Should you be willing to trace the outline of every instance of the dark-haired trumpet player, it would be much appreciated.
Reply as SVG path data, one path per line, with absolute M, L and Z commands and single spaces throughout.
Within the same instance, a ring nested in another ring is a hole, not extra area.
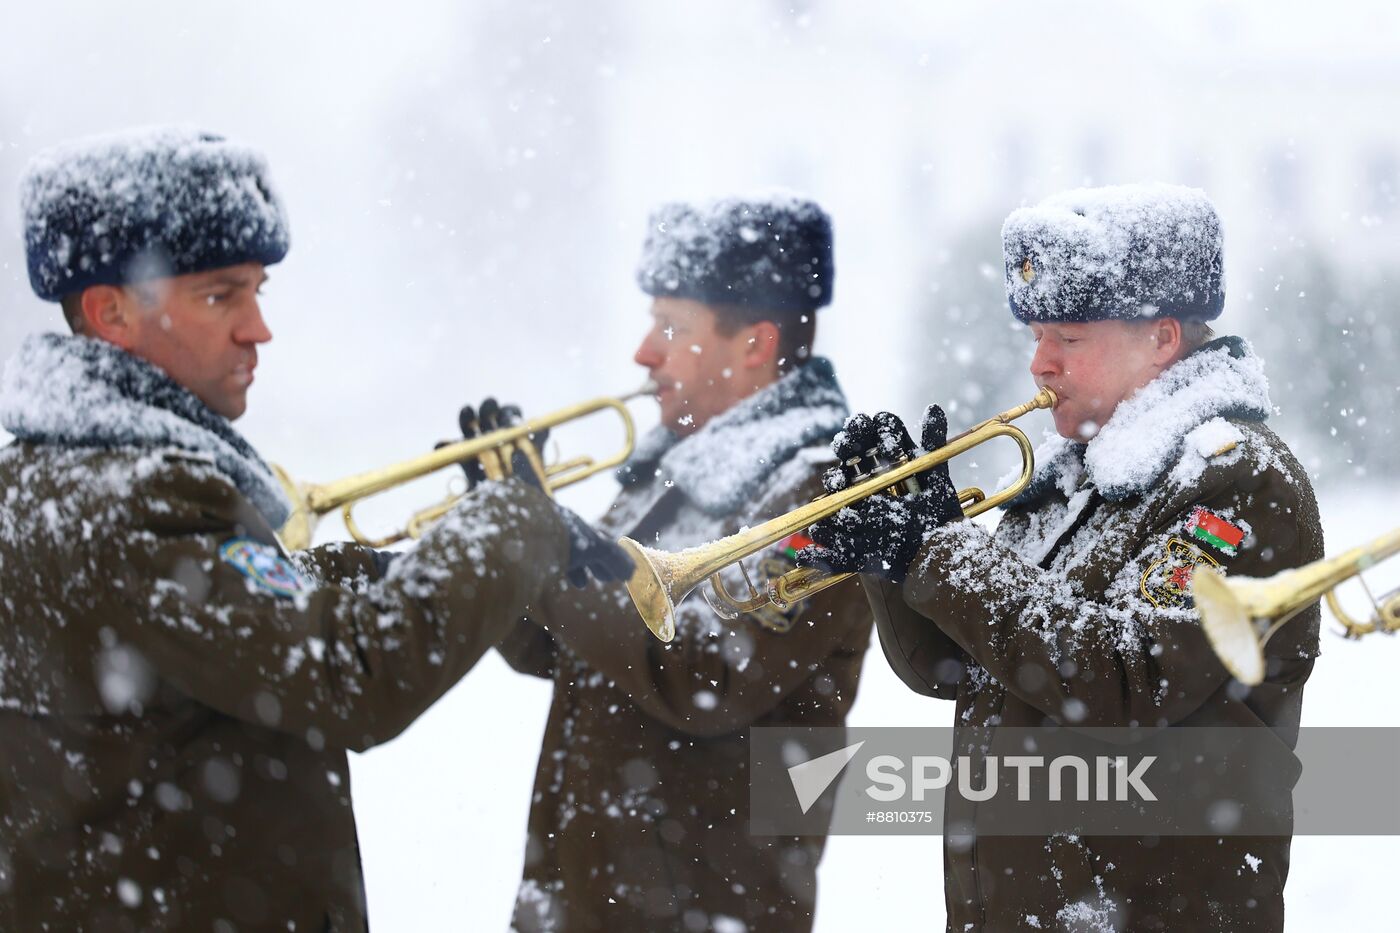
M 128 132 L 76 143 L 36 155 L 21 187 L 30 280 L 39 298 L 61 304 L 72 334 L 44 333 L 26 339 L 0 381 L 0 422 L 16 439 L 0 451 L 0 553 L 4 598 L 0 619 L 0 930 L 238 930 L 360 931 L 368 924 L 346 754 L 392 739 L 464 675 L 552 580 L 567 572 L 608 572 L 599 556 L 627 557 L 602 539 L 584 550 L 565 532 L 567 515 L 522 481 L 490 483 L 477 490 L 387 570 L 376 551 L 356 546 L 327 546 L 289 556 L 277 542 L 291 505 L 261 457 L 232 424 L 245 410 L 260 345 L 272 339 L 259 303 L 267 269 L 289 250 L 288 223 L 261 153 L 215 134 L 176 126 Z

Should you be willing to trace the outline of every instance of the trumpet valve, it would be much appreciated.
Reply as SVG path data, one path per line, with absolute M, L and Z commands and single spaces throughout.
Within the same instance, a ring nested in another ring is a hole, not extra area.
M 889 472 L 908 462 L 911 458 L 905 451 L 897 451 L 892 455 L 878 447 L 872 447 L 860 455 L 845 461 L 841 464 L 846 479 L 847 487 L 852 486 Z M 916 477 L 911 476 L 887 490 L 890 495 L 910 495 L 920 492 L 922 488 Z

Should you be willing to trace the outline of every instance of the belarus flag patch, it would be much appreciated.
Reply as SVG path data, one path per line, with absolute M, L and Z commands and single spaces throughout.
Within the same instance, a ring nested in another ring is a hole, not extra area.
M 779 547 L 780 552 L 792 560 L 796 560 L 798 551 L 815 543 L 802 532 L 797 532 L 780 542 Z
M 1245 536 L 1245 531 L 1203 507 L 1196 507 L 1187 521 L 1185 530 L 1195 539 L 1211 546 L 1231 557 L 1236 556 L 1238 547 Z

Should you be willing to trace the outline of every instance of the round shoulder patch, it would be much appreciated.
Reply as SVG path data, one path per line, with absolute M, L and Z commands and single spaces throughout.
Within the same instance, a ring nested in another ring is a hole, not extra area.
M 1197 566 L 1220 567 L 1219 562 L 1194 544 L 1172 535 L 1168 540 L 1161 556 L 1151 563 L 1142 576 L 1140 583 L 1140 593 L 1156 607 L 1164 609 L 1192 607 L 1190 581 Z
M 281 554 L 275 546 L 240 535 L 225 542 L 219 547 L 219 556 L 223 561 L 236 569 L 261 589 L 283 597 L 293 597 L 309 591 L 309 587 L 290 560 Z

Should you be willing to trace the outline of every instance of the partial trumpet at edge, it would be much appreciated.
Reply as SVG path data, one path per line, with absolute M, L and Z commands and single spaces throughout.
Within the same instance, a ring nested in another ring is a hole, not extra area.
M 823 496 L 808 504 L 739 533 L 700 546 L 673 553 L 649 548 L 625 536 L 618 543 L 634 561 L 636 570 L 626 586 L 647 628 L 659 639 L 668 643 L 675 635 L 675 606 L 696 586 L 708 579 L 712 589 L 706 594 L 712 608 L 727 618 L 771 603 L 783 608 L 844 580 L 852 574 L 826 574 L 807 568 L 799 568 L 767 583 L 760 593 L 750 582 L 748 595 L 738 598 L 727 592 L 718 574 L 724 568 L 742 560 L 868 496 L 887 493 L 901 495 L 911 491 L 915 476 L 995 438 L 1008 437 L 1016 443 L 1022 455 L 1022 472 L 1010 486 L 989 496 L 972 486 L 957 493 L 968 518 L 1004 504 L 1028 487 L 1034 471 L 1034 449 L 1026 434 L 1010 422 L 1036 410 L 1053 408 L 1058 399 L 1050 388 L 1044 388 L 1028 402 L 1001 413 L 960 434 L 935 451 L 901 462 L 844 490 Z
M 1338 556 L 1319 560 L 1268 578 L 1228 578 L 1214 569 L 1198 571 L 1193 577 L 1193 594 L 1203 630 L 1222 663 L 1239 682 L 1253 686 L 1263 682 L 1265 671 L 1263 647 L 1276 631 L 1320 599 L 1325 598 L 1333 615 L 1343 625 L 1345 637 L 1356 638 L 1376 632 L 1392 633 L 1400 629 L 1400 591 L 1391 592 L 1378 600 L 1372 597 L 1373 613 L 1367 621 L 1359 621 L 1344 610 L 1334 592 L 1339 585 L 1400 551 L 1400 527 Z
M 452 495 L 442 502 L 414 513 L 402 529 L 377 539 L 363 533 L 351 512 L 357 502 L 451 466 L 479 459 L 488 480 L 510 476 L 513 453 L 524 453 L 544 490 L 551 496 L 561 489 L 624 463 L 635 447 L 635 424 L 626 402 L 655 393 L 655 386 L 650 382 L 623 396 L 593 399 L 472 438 L 452 443 L 411 459 L 324 484 L 298 484 L 279 466 L 272 467 L 293 505 L 293 513 L 277 534 L 285 546 L 291 551 L 308 547 L 320 516 L 339 508 L 353 540 L 369 547 L 382 547 L 419 535 L 451 509 L 462 495 Z M 625 437 L 618 450 L 601 459 L 582 456 L 547 465 L 529 437 L 607 410 L 617 414 Z

